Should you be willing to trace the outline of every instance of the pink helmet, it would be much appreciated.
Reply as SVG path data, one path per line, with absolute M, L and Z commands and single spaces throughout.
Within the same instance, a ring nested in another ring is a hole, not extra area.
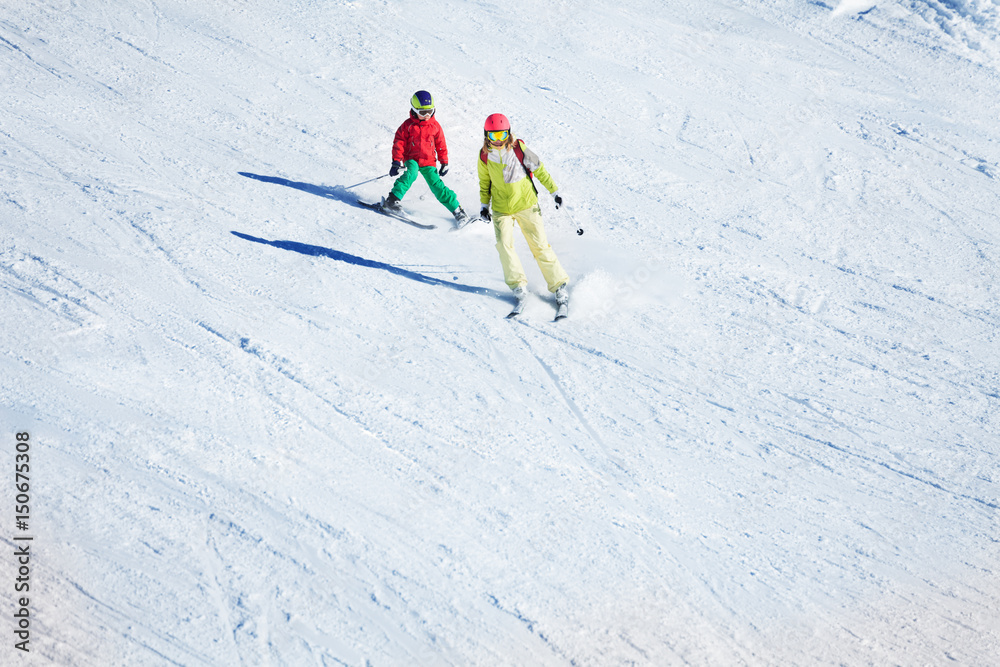
M 510 123 L 507 117 L 499 113 L 489 115 L 485 122 L 484 129 L 485 132 L 492 132 L 497 131 L 510 130 Z

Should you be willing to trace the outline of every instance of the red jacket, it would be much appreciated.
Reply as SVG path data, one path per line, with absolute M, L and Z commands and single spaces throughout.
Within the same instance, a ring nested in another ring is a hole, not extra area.
M 415 159 L 420 167 L 435 166 L 437 160 L 442 164 L 448 164 L 447 148 L 443 131 L 440 125 L 434 116 L 426 120 L 419 120 L 411 110 L 410 118 L 403 122 L 395 134 L 392 151 L 392 157 L 393 161 L 403 162 Z

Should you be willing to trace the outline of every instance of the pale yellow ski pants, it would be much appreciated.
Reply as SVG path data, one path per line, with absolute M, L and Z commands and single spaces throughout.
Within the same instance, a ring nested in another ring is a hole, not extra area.
M 498 250 L 506 284 L 512 289 L 527 284 L 527 279 L 522 264 L 514 248 L 514 224 L 519 226 L 551 292 L 555 292 L 559 287 L 568 282 L 568 277 L 547 240 L 542 220 L 540 207 L 536 205 L 513 214 L 494 214 L 493 221 Z

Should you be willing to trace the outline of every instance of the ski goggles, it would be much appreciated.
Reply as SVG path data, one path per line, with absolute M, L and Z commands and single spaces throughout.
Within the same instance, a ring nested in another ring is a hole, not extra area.
M 493 131 L 487 132 L 488 139 L 492 142 L 502 142 L 507 140 L 509 136 L 509 130 L 503 130 L 501 131 Z
M 430 109 L 415 109 L 416 114 L 421 117 L 429 117 L 434 114 L 434 109 L 432 108 Z

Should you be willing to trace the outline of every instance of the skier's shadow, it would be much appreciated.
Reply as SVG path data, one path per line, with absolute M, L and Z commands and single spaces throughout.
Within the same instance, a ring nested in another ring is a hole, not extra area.
M 367 259 L 336 250 L 319 246 L 290 241 L 268 240 L 241 233 L 236 231 L 231 231 L 233 235 L 241 239 L 303 254 L 308 256 L 319 257 L 326 257 L 358 266 L 379 269 L 429 285 L 440 286 L 466 293 L 479 294 L 509 301 L 510 293 L 483 287 L 478 287 L 439 279 L 385 263 Z
M 259 175 L 247 172 L 238 172 L 240 176 L 263 182 L 281 185 L 326 198 L 357 206 L 357 197 L 344 186 L 335 186 L 331 187 L 293 181 L 279 177 Z

